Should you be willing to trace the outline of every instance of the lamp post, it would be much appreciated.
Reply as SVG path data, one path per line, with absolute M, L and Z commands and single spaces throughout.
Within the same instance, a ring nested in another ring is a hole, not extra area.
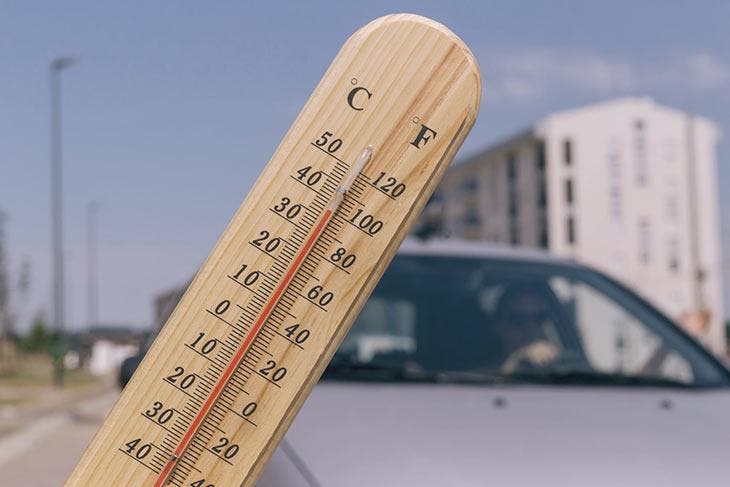
M 89 328 L 99 326 L 99 303 L 98 280 L 98 241 L 97 218 L 100 207 L 98 201 L 92 201 L 87 204 L 87 306 L 87 320 Z
M 62 152 L 61 105 L 61 71 L 75 64 L 75 59 L 70 57 L 60 57 L 52 60 L 49 67 L 51 99 L 50 137 L 51 141 L 51 203 L 52 225 L 53 299 L 53 329 L 58 335 L 58 350 L 54 350 L 54 384 L 62 388 L 64 381 L 64 369 L 63 358 L 65 354 L 64 319 L 64 279 L 63 246 Z

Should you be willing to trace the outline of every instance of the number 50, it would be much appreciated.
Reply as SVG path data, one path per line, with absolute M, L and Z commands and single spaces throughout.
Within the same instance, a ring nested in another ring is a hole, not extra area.
M 325 149 L 328 153 L 334 154 L 342 145 L 342 140 L 337 138 L 330 140 L 334 133 L 328 132 L 324 132 L 320 138 L 315 141 L 315 144 L 320 147 Z

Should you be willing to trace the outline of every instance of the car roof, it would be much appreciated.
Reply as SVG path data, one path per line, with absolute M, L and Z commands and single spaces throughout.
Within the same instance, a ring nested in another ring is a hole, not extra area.
M 485 258 L 497 260 L 520 261 L 577 267 L 582 267 L 574 261 L 557 257 L 543 250 L 478 241 L 451 238 L 422 240 L 414 238 L 407 238 L 402 244 L 398 251 L 398 255 L 411 255 L 434 256 L 476 258 Z

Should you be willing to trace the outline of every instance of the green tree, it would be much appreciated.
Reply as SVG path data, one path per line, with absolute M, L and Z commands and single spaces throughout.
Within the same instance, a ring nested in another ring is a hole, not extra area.
M 38 312 L 35 317 L 28 333 L 24 338 L 22 342 L 23 349 L 29 352 L 48 352 L 52 341 L 52 337 L 48 330 L 44 314 L 42 312 Z
M 9 308 L 10 298 L 9 275 L 7 266 L 5 224 L 7 218 L 4 212 L 0 209 L 0 339 L 10 339 L 12 334 L 11 316 Z

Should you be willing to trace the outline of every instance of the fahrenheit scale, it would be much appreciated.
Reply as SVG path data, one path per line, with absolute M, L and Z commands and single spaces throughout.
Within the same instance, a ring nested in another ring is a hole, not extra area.
M 360 29 L 345 43 L 185 294 L 67 482 L 67 486 L 157 486 L 220 487 L 253 485 L 330 359 L 473 124 L 479 106 L 481 83 L 477 63 L 463 42 L 442 25 L 417 15 L 401 14 L 379 18 Z

